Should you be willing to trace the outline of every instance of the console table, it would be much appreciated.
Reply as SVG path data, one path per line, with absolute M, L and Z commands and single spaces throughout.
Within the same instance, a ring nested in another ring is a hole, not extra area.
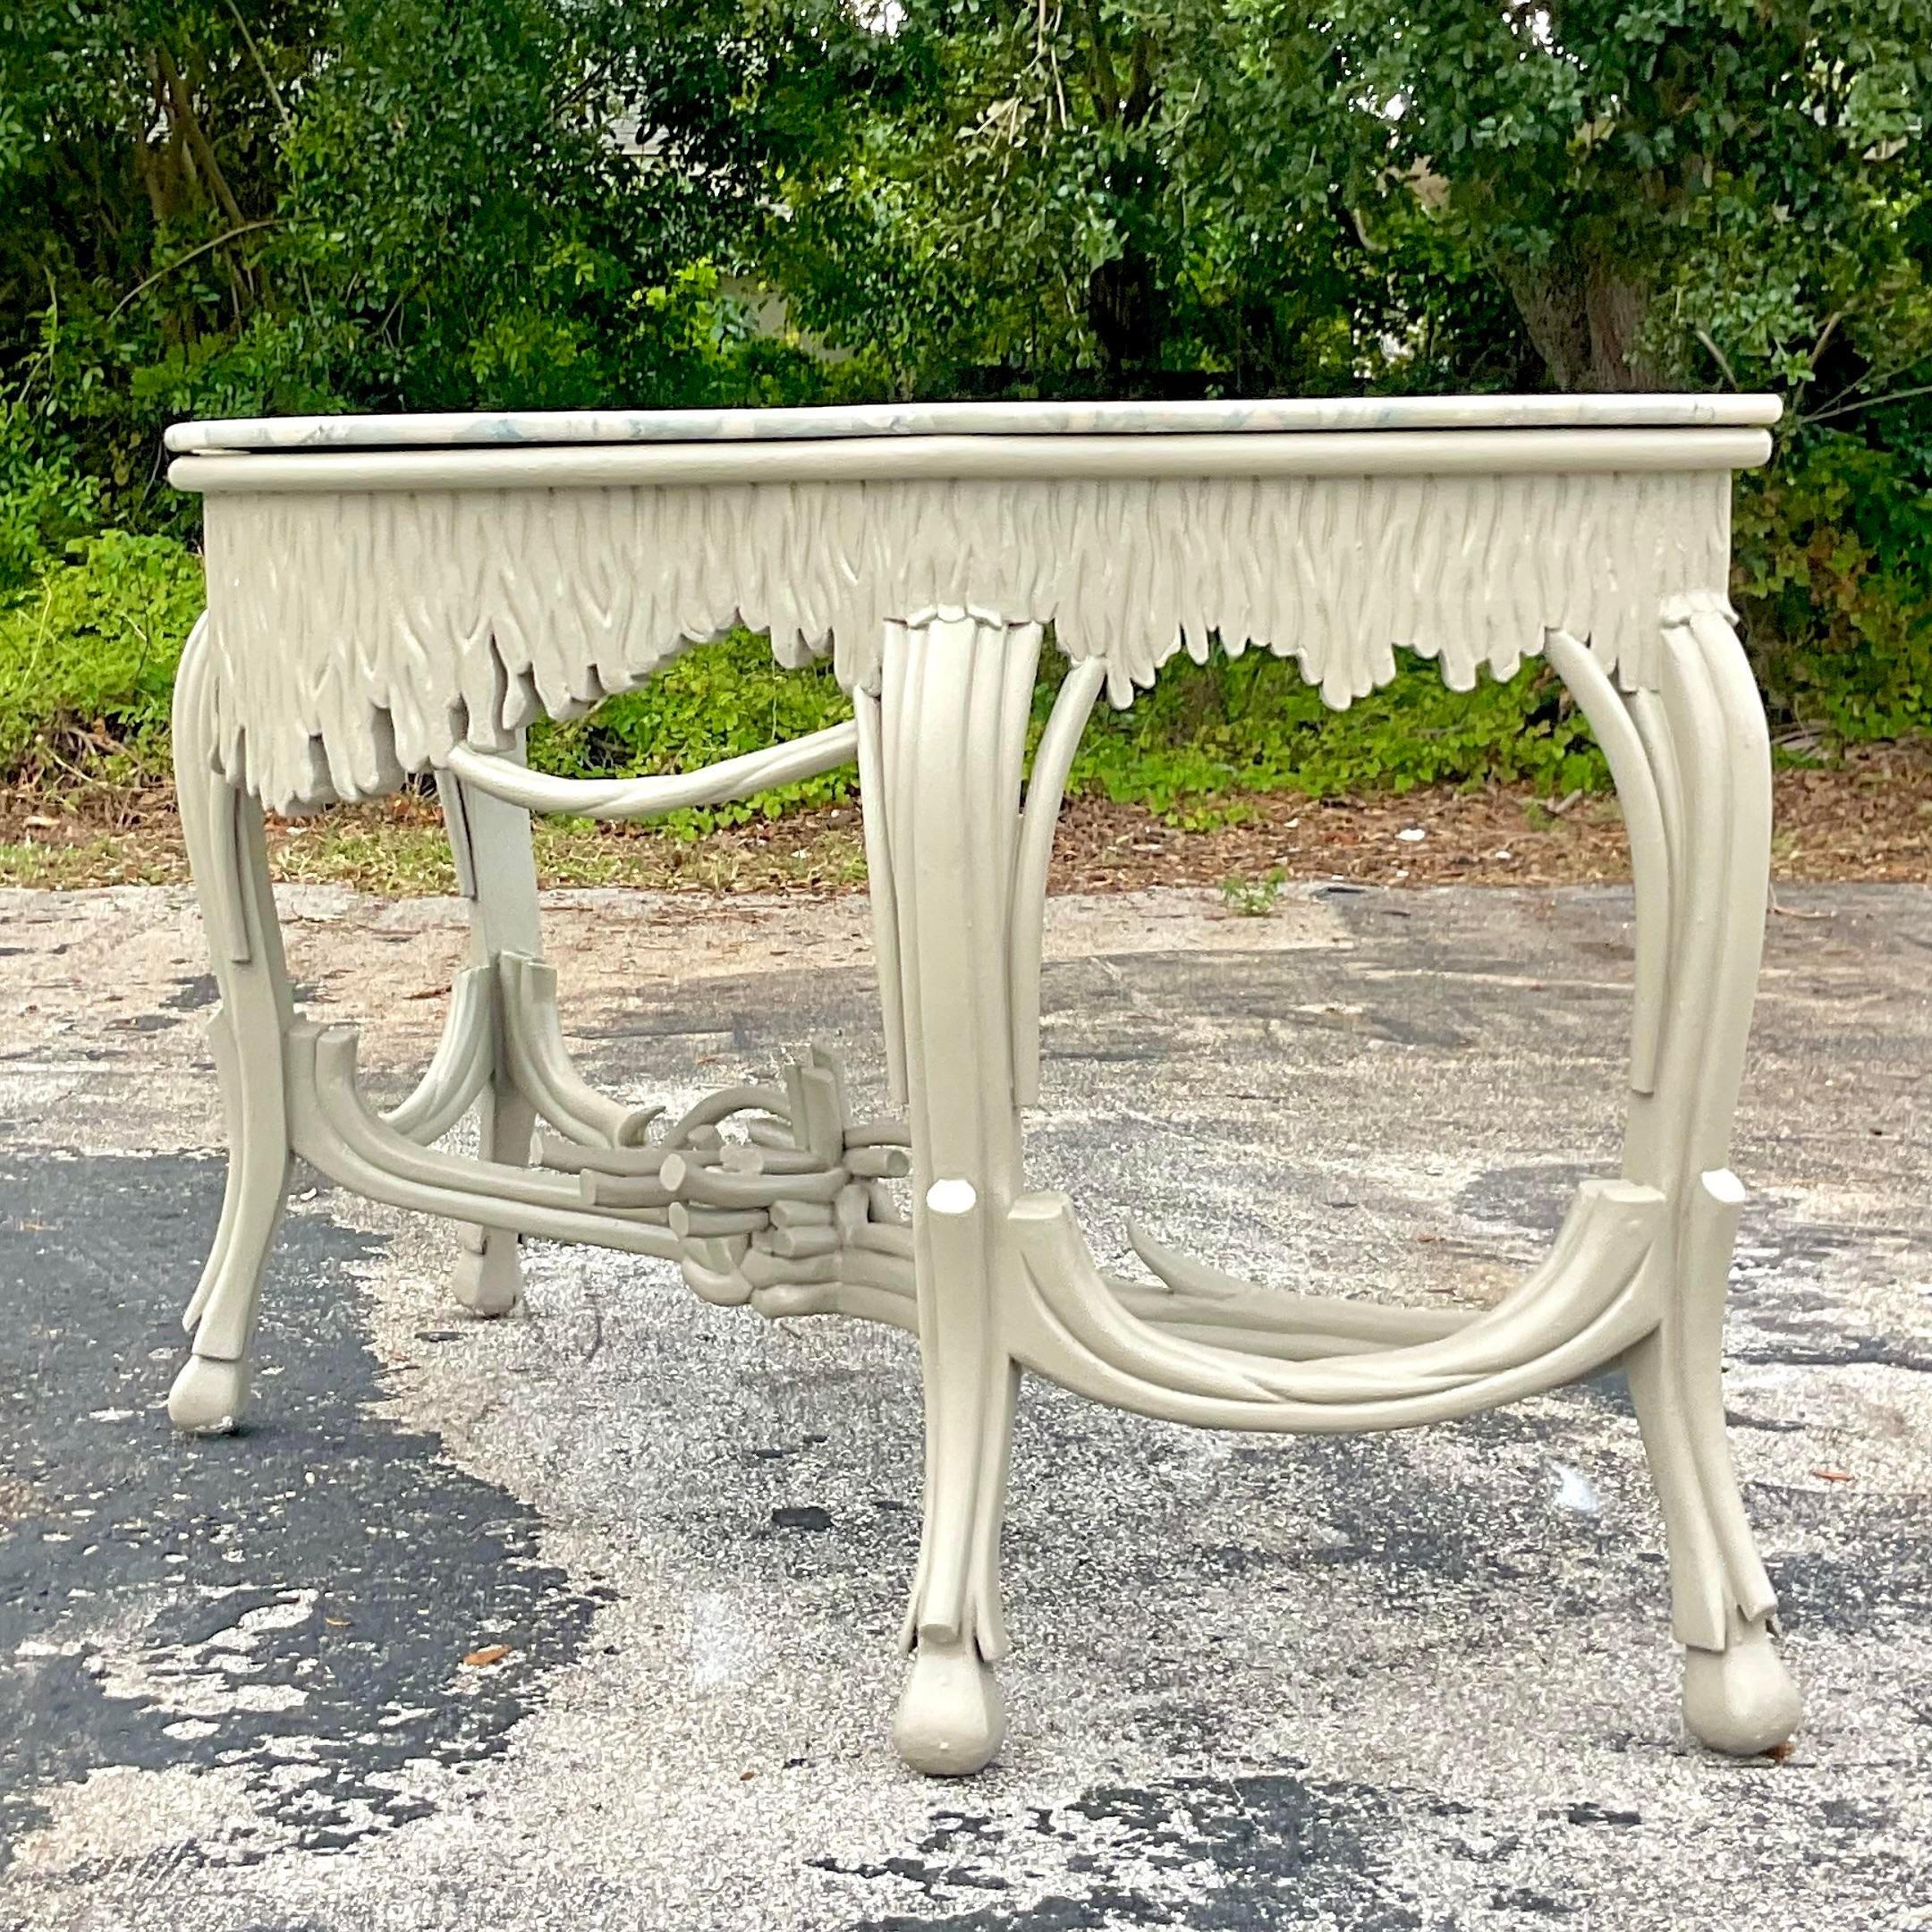
M 832 1313 L 896 1324 L 919 1337 L 927 1427 L 923 1536 L 902 1637 L 911 1657 L 893 1734 L 909 1765 L 938 1775 L 982 1767 L 1003 1739 L 999 1549 L 1010 1425 L 1021 1370 L 1141 1414 L 1228 1429 L 1351 1433 L 1451 1419 L 1623 1364 L 1663 1511 L 1690 1730 L 1721 1750 L 1762 1752 L 1794 1729 L 1800 1701 L 1769 1641 L 1775 1601 L 1744 1515 L 1724 1435 L 1720 1352 L 1727 1268 L 1744 1192 L 1726 1165 L 1762 933 L 1770 829 L 1767 728 L 1726 602 L 1731 475 L 1767 457 L 1774 398 L 1648 395 L 314 419 L 185 424 L 169 432 L 173 483 L 204 496 L 208 605 L 180 668 L 174 728 L 181 810 L 221 996 L 212 1031 L 231 1157 L 218 1236 L 186 1316 L 193 1349 L 169 1401 L 178 1427 L 220 1430 L 243 1411 L 259 1277 L 295 1155 L 350 1191 L 458 1224 L 454 1294 L 479 1315 L 513 1306 L 521 1234 L 671 1258 L 698 1295 L 773 1318 Z M 1028 1187 L 1021 1123 L 1038 1093 L 1040 922 L 1055 815 L 1079 737 L 1100 693 L 1124 706 L 1178 650 L 1202 658 L 1213 642 L 1289 654 L 1337 708 L 1389 680 L 1398 644 L 1434 658 L 1456 690 L 1543 653 L 1589 722 L 1617 783 L 1635 869 L 1635 957 L 1627 1133 L 1620 1172 L 1582 1182 L 1546 1258 L 1499 1306 L 1476 1314 L 1276 1292 L 1136 1236 L 1147 1280 L 1101 1272 L 1065 1196 Z M 674 1120 L 596 1091 L 570 1061 L 541 942 L 529 813 L 632 817 L 740 796 L 858 758 L 893 1119 L 856 1117 L 838 1062 L 813 1049 L 769 1083 L 729 1088 Z M 436 777 L 473 930 L 438 1048 L 410 1097 L 383 1113 L 360 1090 L 354 1029 L 310 1024 L 291 997 L 265 858 L 261 816 L 378 796 L 426 772 Z M 785 665 L 831 653 L 852 722 L 691 774 L 603 783 L 553 780 L 521 761 L 524 726 L 579 715 L 739 623 L 766 633 Z M 1047 625 L 1067 665 L 1029 768 L 1030 705 Z M 479 1156 L 434 1144 L 474 1109 Z

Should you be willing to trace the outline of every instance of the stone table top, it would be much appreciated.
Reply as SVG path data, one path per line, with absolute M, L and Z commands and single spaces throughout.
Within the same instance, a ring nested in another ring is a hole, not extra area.
M 293 417 L 187 422 L 166 431 L 166 447 L 175 454 L 245 451 L 429 449 L 471 445 L 558 445 L 831 440 L 966 436 L 1203 436 L 1460 429 L 1767 427 L 1777 421 L 1782 405 L 1775 395 L 1645 394 L 1292 398 L 1242 401 L 1070 402 L 1047 401 L 902 403 L 831 408 L 479 412 Z

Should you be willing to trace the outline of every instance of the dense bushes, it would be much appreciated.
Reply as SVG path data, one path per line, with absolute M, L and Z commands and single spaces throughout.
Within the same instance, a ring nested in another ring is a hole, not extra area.
M 1735 592 L 1774 707 L 1819 744 L 1920 732 L 1932 721 L 1932 19 L 1912 0 L 1575 0 L 1560 17 L 1466 0 L 1338 0 L 1318 16 L 1280 0 L 1107 0 L 1074 9 L 957 0 L 110 0 L 101 7 L 25 9 L 0 49 L 0 777 L 144 776 L 164 752 L 166 678 L 194 606 L 193 506 L 164 484 L 158 432 L 173 417 L 354 409 L 816 402 L 896 394 L 1114 394 L 1733 386 L 1778 389 L 1790 408 L 1771 471 L 1739 486 Z M 1596 757 L 1544 673 L 1451 699 L 1425 666 L 1339 722 L 1279 663 L 1256 658 L 1176 671 L 1128 716 L 1096 722 L 1075 777 L 1188 819 L 1260 785 L 1333 790 L 1496 776 L 1564 791 L 1593 780 Z M 743 639 L 687 658 L 661 684 L 538 739 L 537 755 L 566 769 L 639 769 L 723 755 L 836 714 L 828 680 L 783 677 Z
M 76 541 L 67 560 L 47 565 L 0 612 L 0 771 L 14 781 L 33 780 L 56 784 L 84 778 L 131 785 L 151 782 L 165 770 L 170 692 L 181 646 L 201 603 L 199 563 L 176 538 L 112 530 Z
M 1736 513 L 1734 589 L 1771 701 L 1789 719 L 1816 725 L 1827 736 L 1851 741 L 1898 737 L 1932 725 L 1932 430 L 1887 447 L 1842 435 L 1819 435 L 1786 449 L 1775 470 L 1741 487 Z

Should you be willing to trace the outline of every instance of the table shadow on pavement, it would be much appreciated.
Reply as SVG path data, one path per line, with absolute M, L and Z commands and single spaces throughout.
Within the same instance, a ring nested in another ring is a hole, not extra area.
M 182 1859 L 247 1864 L 290 1845 L 324 1852 L 394 1827 L 430 1808 L 394 1788 L 412 1759 L 466 1770 L 500 1752 L 544 1674 L 580 1652 L 597 1601 L 539 1559 L 534 1512 L 453 1466 L 430 1435 L 405 1431 L 370 1411 L 381 1391 L 359 1313 L 356 1270 L 382 1243 L 300 1210 L 285 1216 L 264 1289 L 262 1359 L 282 1369 L 258 1385 L 258 1420 L 237 1436 L 185 1440 L 171 1432 L 161 1404 L 184 1343 L 177 1316 L 213 1236 L 225 1170 L 219 1159 L 0 1155 L 0 1295 L 17 1314 L 0 1377 L 0 1869 L 23 1831 L 46 1819 L 47 1793 L 108 1767 L 221 1768 L 241 1778 L 253 1806 L 216 1844 L 181 1847 Z M 462 1657 L 496 1643 L 511 1648 L 494 1668 L 464 1668 Z

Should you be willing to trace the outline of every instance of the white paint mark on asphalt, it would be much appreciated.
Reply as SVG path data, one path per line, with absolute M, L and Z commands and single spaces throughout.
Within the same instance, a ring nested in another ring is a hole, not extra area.
M 298 1707 L 308 1702 L 309 1691 L 290 1682 L 246 1682 L 267 1666 L 263 1652 L 276 1635 L 311 1620 L 319 1593 L 307 1589 L 289 1592 L 275 1603 L 256 1606 L 199 1643 L 148 1647 L 145 1626 L 98 1637 L 86 1664 L 106 1697 L 147 1702 L 180 1720 L 215 1720 L 235 1711 L 267 1713 Z
M 1553 1505 L 1561 1511 L 1589 1516 L 1600 1514 L 1601 1504 L 1596 1487 L 1582 1472 L 1566 1464 L 1553 1462 L 1548 1466 L 1554 1487 Z

